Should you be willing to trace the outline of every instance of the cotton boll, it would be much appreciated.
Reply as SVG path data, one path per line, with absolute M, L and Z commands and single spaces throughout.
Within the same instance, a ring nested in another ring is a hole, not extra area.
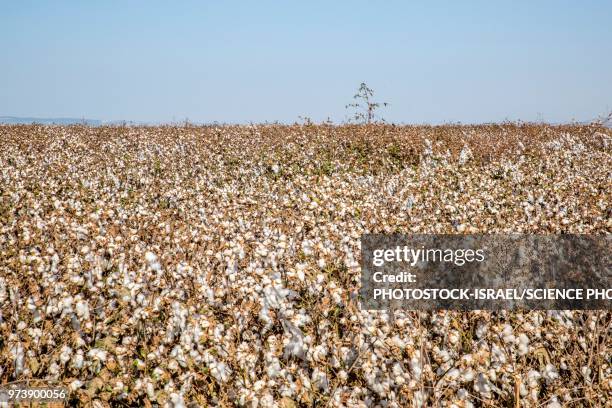
M 460 370 L 456 368 L 452 368 L 454 369 L 451 369 L 446 373 L 445 378 L 446 379 L 449 381 L 453 381 L 460 377 Z
M 459 343 L 460 337 L 459 333 L 456 331 L 454 330 L 450 332 L 448 338 L 449 342 L 451 345 L 455 345 Z
M 464 382 L 468 383 L 473 381 L 475 376 L 475 373 L 473 369 L 471 368 L 467 368 L 463 370 L 462 371 L 460 377 L 462 382 Z
M 11 348 L 11 353 L 13 357 L 14 368 L 15 372 L 15 376 L 20 376 L 24 369 L 24 362 L 25 356 L 24 349 L 20 343 Z
M 422 367 L 420 359 L 415 354 L 410 360 L 410 366 L 412 373 L 416 380 L 419 380 L 421 376 L 422 372 Z
M 158 257 L 154 253 L 147 251 L 145 254 L 145 259 L 149 265 L 151 269 L 155 271 L 159 271 L 161 270 L 161 266 L 159 262 L 158 261 Z
M 0 304 L 2 304 L 6 301 L 8 297 L 6 287 L 7 289 L 6 280 L 2 277 L 0 277 Z
M 327 355 L 327 349 L 325 346 L 320 345 L 316 346 L 315 346 L 314 350 L 312 353 L 312 357 L 315 361 L 320 362 L 324 362 Z
M 87 354 L 87 356 L 93 359 L 101 362 L 105 362 L 107 358 L 107 352 L 104 350 L 97 348 L 92 348 Z
M 272 362 L 269 363 L 267 368 L 266 371 L 268 375 L 270 378 L 274 378 L 278 377 L 282 375 L 283 371 L 281 367 L 280 362 L 278 359 L 274 358 Z
M 559 378 L 559 374 L 555 366 L 551 364 L 547 364 L 544 369 L 543 376 L 545 378 L 549 381 L 552 381 L 558 378 Z
M 84 361 L 83 351 L 81 350 L 77 350 L 77 352 L 73 355 L 72 360 L 72 366 L 79 370 L 83 367 Z
M 474 390 L 479 393 L 486 398 L 491 398 L 492 394 L 492 385 L 489 380 L 484 374 L 480 373 L 477 378 L 474 384 Z
M 329 381 L 325 373 L 319 370 L 320 369 L 315 369 L 312 374 L 311 378 L 313 383 L 320 391 L 325 392 L 328 390 L 329 386 Z
M 74 392 L 78 389 L 82 387 L 83 383 L 80 380 L 76 379 L 77 380 L 73 380 L 69 385 L 69 387 L 70 391 Z
M 531 388 L 535 388 L 539 386 L 539 380 L 542 376 L 538 371 L 534 370 L 530 370 L 527 375 L 527 385 Z
M 591 372 L 592 370 L 587 366 L 583 366 L 581 369 L 581 373 L 583 377 L 587 383 L 591 383 Z
M 423 407 L 425 403 L 425 401 L 427 397 L 425 393 L 426 392 L 420 391 L 422 390 L 417 390 L 414 394 L 414 403 L 416 407 Z
M 57 363 L 53 362 L 49 367 L 48 371 L 54 379 L 55 378 L 59 375 L 61 369 L 59 365 Z
M 78 301 L 76 305 L 76 312 L 78 317 L 85 320 L 89 320 L 89 307 L 86 302 L 82 301 Z
M 181 394 L 175 393 L 171 393 L 169 397 L 171 403 L 173 408 L 186 408 L 186 406 L 183 398 Z
M 179 364 L 178 363 L 175 359 L 171 359 L 168 363 L 167 368 L 172 372 L 177 372 L 179 368 Z
M 503 340 L 506 344 L 510 344 L 514 343 L 515 339 L 513 332 L 512 326 L 505 324 L 502 332 Z
M 464 146 L 461 151 L 459 157 L 459 164 L 462 165 L 466 164 L 472 157 L 472 152 L 469 146 L 465 145 Z
M 481 339 L 485 336 L 488 331 L 488 325 L 486 324 L 480 324 L 476 329 L 475 333 L 478 338 Z
M 145 391 L 149 400 L 153 401 L 156 399 L 154 385 L 149 381 L 148 380 L 145 386 Z
M 228 381 L 232 372 L 231 370 L 225 363 L 221 362 L 218 362 L 211 367 L 211 372 L 217 381 L 224 383 Z
M 274 398 L 269 393 L 265 393 L 259 400 L 260 405 L 261 403 L 262 408 L 273 408 L 274 406 Z
M 496 344 L 493 344 L 491 347 L 492 355 L 496 362 L 498 362 L 502 364 L 506 363 L 507 359 L 506 353 L 504 349 Z
M 529 349 L 529 339 L 525 334 L 521 333 L 518 337 L 518 343 L 519 341 L 518 347 L 518 351 L 519 355 L 525 355 L 528 353 Z
M 62 364 L 66 364 L 71 358 L 72 353 L 72 349 L 68 346 L 64 345 L 65 346 L 62 346 L 60 357 L 60 362 L 61 360 Z

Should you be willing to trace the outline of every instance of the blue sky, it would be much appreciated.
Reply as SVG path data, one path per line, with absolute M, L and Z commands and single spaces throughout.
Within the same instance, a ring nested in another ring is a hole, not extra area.
M 543 120 L 553 122 L 589 120 L 612 108 L 612 1 L 441 1 L 421 2 L 395 1 L 105 1 L 0 1 L 0 116 L 85 117 L 97 119 L 166 122 L 188 119 L 197 122 L 295 122 L 299 116 L 340 121 L 347 118 L 346 106 L 362 80 L 375 90 L 377 99 L 391 104 L 380 113 L 389 121 L 400 123 L 486 122 L 507 120 Z

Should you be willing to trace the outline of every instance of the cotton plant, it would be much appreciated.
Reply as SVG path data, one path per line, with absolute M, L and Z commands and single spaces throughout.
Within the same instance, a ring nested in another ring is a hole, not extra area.
M 1 381 L 54 379 L 69 389 L 72 404 L 108 406 L 336 406 L 369 407 L 510 405 L 517 397 L 525 407 L 561 406 L 589 399 L 602 406 L 610 396 L 610 345 L 605 334 L 608 311 L 370 311 L 359 307 L 361 236 L 366 233 L 557 233 L 602 234 L 611 231 L 609 208 L 610 129 L 588 126 L 558 127 L 543 125 L 396 127 L 381 124 L 364 127 L 281 125 L 190 127 L 124 127 L 0 126 L 0 356 Z

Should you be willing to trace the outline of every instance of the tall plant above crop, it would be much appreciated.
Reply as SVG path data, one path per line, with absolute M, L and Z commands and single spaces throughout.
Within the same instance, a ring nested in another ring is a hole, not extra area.
M 385 102 L 376 102 L 372 99 L 374 94 L 373 90 L 367 86 L 366 82 L 362 82 L 357 92 L 352 98 L 356 101 L 347 105 L 346 104 L 346 109 L 354 109 L 354 112 L 349 120 L 359 123 L 368 124 L 375 122 L 379 119 L 382 123 L 386 121 L 381 117 L 377 116 L 376 112 L 381 106 L 385 107 L 389 104 Z

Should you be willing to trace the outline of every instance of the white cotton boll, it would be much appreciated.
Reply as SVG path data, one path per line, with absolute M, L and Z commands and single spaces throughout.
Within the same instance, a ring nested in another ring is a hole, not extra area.
M 269 327 L 273 326 L 272 325 L 272 318 L 270 314 L 270 310 L 266 306 L 262 306 L 259 313 L 259 318 L 266 326 L 265 330 Z
M 402 350 L 405 349 L 407 343 L 398 336 L 396 335 L 391 338 L 391 344 L 398 348 Z
M 309 256 L 313 254 L 312 245 L 310 241 L 306 240 L 302 242 L 302 249 L 303 253 L 307 256 Z
M 460 337 L 459 333 L 456 331 L 451 331 L 448 337 L 449 343 L 453 345 L 455 345 L 459 343 Z
M 419 390 L 414 393 L 414 402 L 416 407 L 423 407 L 425 402 L 426 396 L 426 394 L 420 390 Z
M 315 369 L 312 374 L 311 378 L 313 383 L 320 390 L 324 392 L 328 391 L 329 385 L 329 381 L 325 373 L 319 370 L 320 369 Z
M 489 380 L 484 374 L 480 373 L 477 378 L 476 382 L 474 384 L 474 390 L 481 394 L 482 395 L 486 398 L 491 398 L 492 394 L 491 396 L 492 385 Z
M 304 357 L 305 351 L 307 350 L 307 346 L 305 344 L 303 334 L 302 336 L 298 335 L 292 335 L 291 339 L 287 343 L 284 348 L 284 358 L 289 358 L 287 357 L 294 356 L 300 358 Z
M 560 404 L 557 397 L 558 396 L 553 396 L 550 401 L 546 406 L 546 408 L 562 408 L 561 402 Z
M 453 381 L 460 377 L 460 370 L 456 368 L 453 368 L 447 372 L 445 378 L 450 381 Z
M 164 375 L 165 371 L 159 367 L 156 367 L 153 371 L 152 376 L 154 379 L 158 379 L 162 377 Z
M 419 380 L 421 376 L 422 372 L 422 368 L 421 363 L 419 358 L 416 355 L 411 358 L 410 362 L 410 366 L 412 373 L 416 380 Z
M 79 317 L 85 320 L 89 320 L 89 307 L 86 302 L 82 301 L 78 301 L 76 307 L 76 312 Z
M 82 350 L 78 350 L 76 354 L 74 355 L 72 360 L 72 364 L 76 369 L 80 369 L 83 367 L 84 361 L 83 351 Z
M 550 381 L 554 381 L 555 379 L 559 378 L 559 374 L 555 366 L 551 364 L 547 364 L 544 369 L 543 376 L 545 378 Z
M 259 392 L 260 391 L 264 388 L 266 383 L 262 380 L 257 380 L 253 385 L 253 389 L 255 392 Z
M 157 257 L 154 253 L 147 251 L 145 254 L 145 258 L 148 263 L 151 264 L 157 261 Z
M 581 369 L 581 373 L 586 382 L 589 383 L 591 382 L 591 374 L 592 370 L 587 366 L 583 366 Z
M 277 174 L 278 174 L 280 170 L 280 166 L 278 164 L 274 164 L 271 168 L 274 173 Z
M 488 325 L 486 324 L 481 324 L 476 328 L 475 332 L 476 336 L 480 339 L 481 339 L 485 336 L 488 331 Z
M 452 359 L 449 351 L 445 349 L 439 351 L 438 355 L 442 362 L 446 362 Z
M 148 250 L 145 254 L 145 259 L 148 263 L 151 269 L 156 270 L 154 271 L 159 271 L 161 270 L 161 266 L 159 262 L 158 261 L 158 256 L 153 253 L 149 251 Z
M 82 337 L 78 336 L 75 341 L 75 345 L 78 347 L 84 347 L 86 344 Z
M 268 375 L 270 378 L 274 378 L 280 376 L 283 370 L 282 369 L 280 365 L 280 361 L 279 360 L 275 358 L 273 362 L 269 363 L 269 364 L 266 370 Z
M 171 359 L 167 366 L 168 370 L 173 371 L 171 372 L 175 372 L 177 371 L 179 367 L 178 363 L 175 359 Z
M 262 408 L 273 408 L 274 406 L 274 400 L 272 396 L 268 393 L 266 393 L 259 399 L 260 405 L 261 403 Z
M 185 408 L 186 406 L 183 398 L 181 394 L 175 393 L 171 393 L 169 397 L 171 403 L 173 408 Z
M 62 313 L 68 313 L 72 312 L 73 297 L 72 296 L 68 296 L 62 299 L 59 302 L 57 307 L 62 309 Z
M 149 400 L 155 400 L 155 395 L 154 388 L 153 384 L 149 381 L 147 381 L 145 388 L 146 393 Z
M 324 361 L 326 356 L 327 356 L 327 349 L 324 345 L 319 345 L 314 348 L 314 350 L 312 354 L 313 359 L 318 362 L 322 362 Z
M 112 389 L 114 389 L 112 390 L 118 393 L 121 392 L 124 388 L 124 383 L 121 381 L 119 380 L 115 382 L 115 384 Z
M 538 371 L 534 370 L 530 370 L 527 375 L 527 384 L 530 388 L 534 388 L 538 387 L 539 383 L 539 380 L 542 376 Z
M 15 375 L 16 376 L 18 376 L 23 372 L 24 368 L 24 359 L 25 357 L 24 350 L 21 344 L 17 344 L 19 345 L 15 346 L 11 349 L 11 353 L 14 359 Z
M 404 371 L 402 368 L 401 364 L 396 362 L 393 366 L 392 369 L 393 375 L 397 377 L 399 376 L 403 376 L 404 375 Z
M 507 360 L 505 351 L 500 347 L 493 343 L 491 348 L 494 361 L 504 364 Z
M 60 357 L 60 362 L 61 360 L 62 364 L 66 364 L 70 359 L 71 358 L 72 350 L 69 346 L 63 345 L 65 346 L 62 346 Z
M 469 161 L 472 157 L 472 152 L 470 148 L 466 145 L 465 144 L 461 151 L 459 157 L 459 165 L 463 165 Z
M 518 336 L 518 343 L 519 341 L 518 347 L 518 351 L 519 355 L 525 355 L 528 353 L 529 349 L 529 338 L 523 333 Z
M 470 382 L 474 380 L 475 374 L 474 370 L 472 368 L 468 368 L 464 370 L 462 370 L 461 376 L 461 380 L 464 382 Z
M 4 278 L 0 277 L 0 304 L 3 304 L 6 300 L 8 296 L 7 294 L 6 287 L 6 281 Z
M 508 324 L 505 324 L 502 332 L 503 340 L 506 344 L 514 343 L 515 339 L 515 336 L 514 336 L 512 327 Z
M 29 328 L 27 331 L 30 336 L 37 340 L 41 338 L 42 336 L 42 330 L 39 328 L 33 328 L 35 329 Z
M 51 364 L 48 370 L 51 375 L 53 376 L 57 376 L 60 372 L 60 366 L 56 363 L 55 362 Z
M 78 379 L 73 381 L 69 384 L 69 389 L 73 392 L 80 388 L 84 384 L 79 380 Z
M 415 203 L 415 200 L 413 196 L 409 196 L 404 205 L 404 208 L 407 210 L 411 210 Z
M 218 382 L 224 383 L 228 381 L 232 373 L 230 368 L 225 363 L 221 362 L 218 362 L 211 367 L 211 372 L 212 374 Z
M 103 362 L 106 360 L 107 356 L 107 352 L 104 350 L 98 348 L 94 348 L 89 351 L 87 355 L 94 360 L 99 360 L 97 361 Z

